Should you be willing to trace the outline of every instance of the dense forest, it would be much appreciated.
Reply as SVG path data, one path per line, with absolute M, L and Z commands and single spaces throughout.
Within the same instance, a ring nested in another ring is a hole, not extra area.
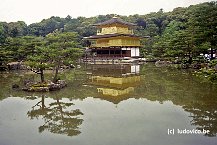
M 211 65 L 216 65 L 215 56 L 215 52 L 217 40 L 217 2 L 213 1 L 190 6 L 186 8 L 179 7 L 170 12 L 164 12 L 162 8 L 158 11 L 143 15 L 135 15 L 125 16 L 117 15 L 120 19 L 137 24 L 135 31 L 136 34 L 143 37 L 142 42 L 142 47 L 141 56 L 148 58 L 163 58 L 181 61 L 191 64 L 195 61 L 212 61 Z M 92 24 L 102 22 L 112 18 L 116 14 L 109 14 L 107 15 L 100 15 L 88 18 L 83 17 L 73 18 L 69 15 L 65 18 L 56 17 L 52 16 L 51 18 L 45 19 L 38 23 L 34 23 L 29 25 L 22 21 L 6 23 L 7 22 L 0 22 L 0 65 L 2 66 L 13 61 L 28 61 L 31 57 L 33 55 L 38 52 L 38 47 L 42 48 L 42 47 L 46 48 L 49 46 L 54 46 L 58 47 L 57 44 L 51 44 L 48 39 L 48 35 L 65 35 L 73 35 L 73 39 L 70 39 L 72 46 L 78 49 L 86 46 L 86 42 L 81 38 L 96 34 L 96 28 L 92 26 Z M 149 39 L 145 38 L 144 36 L 149 36 Z M 69 36 L 64 38 L 69 39 Z

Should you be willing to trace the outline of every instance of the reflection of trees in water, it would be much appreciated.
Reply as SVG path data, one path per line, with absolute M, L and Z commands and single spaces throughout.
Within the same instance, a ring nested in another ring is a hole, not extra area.
M 68 111 L 67 108 L 73 105 L 73 103 L 61 102 L 59 98 L 57 97 L 55 102 L 53 102 L 48 105 L 45 104 L 45 97 L 43 94 L 41 100 L 36 105 L 32 107 L 32 110 L 27 112 L 28 117 L 29 117 L 32 119 L 42 117 L 43 121 L 44 119 L 44 124 L 38 128 L 40 133 L 44 131 L 45 130 L 47 130 L 53 133 L 61 134 L 65 134 L 69 136 L 74 136 L 79 134 L 82 133 L 78 130 L 80 125 L 82 124 L 83 120 L 75 116 L 82 115 L 84 114 L 77 109 L 77 110 Z
M 193 103 L 192 105 L 187 105 L 182 107 L 186 110 L 185 111 L 191 112 L 190 117 L 192 117 L 192 119 L 191 124 L 197 126 L 197 129 L 202 130 L 208 130 L 211 132 L 208 134 L 204 134 L 207 136 L 211 136 L 209 137 L 216 136 L 217 132 L 217 107 L 215 103 L 213 102 L 208 101 L 206 102 L 202 101 L 204 102 Z
M 165 101 L 172 101 L 176 105 L 182 106 L 185 111 L 190 112 L 190 117 L 192 118 L 191 125 L 195 125 L 197 129 L 203 130 L 208 130 L 211 132 L 205 136 L 217 136 L 217 96 L 216 98 L 217 91 L 216 86 L 206 83 L 202 83 L 186 71 L 174 70 L 170 70 L 167 68 L 158 68 L 150 66 L 144 66 L 143 69 L 142 74 L 144 81 L 142 85 L 137 89 L 137 93 L 139 93 L 143 96 L 149 100 L 154 101 L 159 101 L 161 104 Z

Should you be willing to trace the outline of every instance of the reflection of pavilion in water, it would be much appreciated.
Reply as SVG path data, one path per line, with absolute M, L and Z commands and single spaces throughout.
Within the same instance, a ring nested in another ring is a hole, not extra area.
M 136 86 L 139 85 L 140 81 L 139 70 L 140 72 L 140 66 L 138 65 L 91 65 L 89 69 L 91 70 L 89 78 L 89 81 L 91 85 L 97 86 L 98 96 L 99 98 L 115 103 L 113 104 L 117 104 L 120 102 L 129 98 L 130 98 L 130 96 L 134 91 Z

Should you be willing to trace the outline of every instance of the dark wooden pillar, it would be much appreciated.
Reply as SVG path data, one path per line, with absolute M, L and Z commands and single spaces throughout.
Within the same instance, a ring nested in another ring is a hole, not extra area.
M 115 49 L 114 52 L 114 56 L 112 57 L 115 57 Z

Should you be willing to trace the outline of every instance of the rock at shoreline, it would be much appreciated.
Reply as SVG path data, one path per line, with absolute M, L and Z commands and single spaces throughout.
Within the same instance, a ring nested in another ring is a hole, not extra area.
M 217 71 L 217 63 L 214 67 L 214 70 Z
M 157 67 L 166 67 L 172 64 L 170 61 L 159 61 L 161 60 L 157 61 L 156 60 L 155 65 Z
M 20 62 L 11 62 L 7 64 L 7 66 L 9 70 L 27 70 L 28 68 L 22 61 Z
M 7 64 L 9 70 L 16 70 L 20 69 L 21 65 L 21 63 L 19 62 L 11 62 Z
M 192 66 L 191 67 L 194 69 L 200 69 L 201 67 L 201 63 L 194 63 L 190 65 Z
M 51 82 L 48 86 L 48 87 L 50 91 L 61 90 L 59 89 L 63 88 L 67 86 L 67 83 L 63 80 L 58 80 L 57 83 L 53 83 Z

